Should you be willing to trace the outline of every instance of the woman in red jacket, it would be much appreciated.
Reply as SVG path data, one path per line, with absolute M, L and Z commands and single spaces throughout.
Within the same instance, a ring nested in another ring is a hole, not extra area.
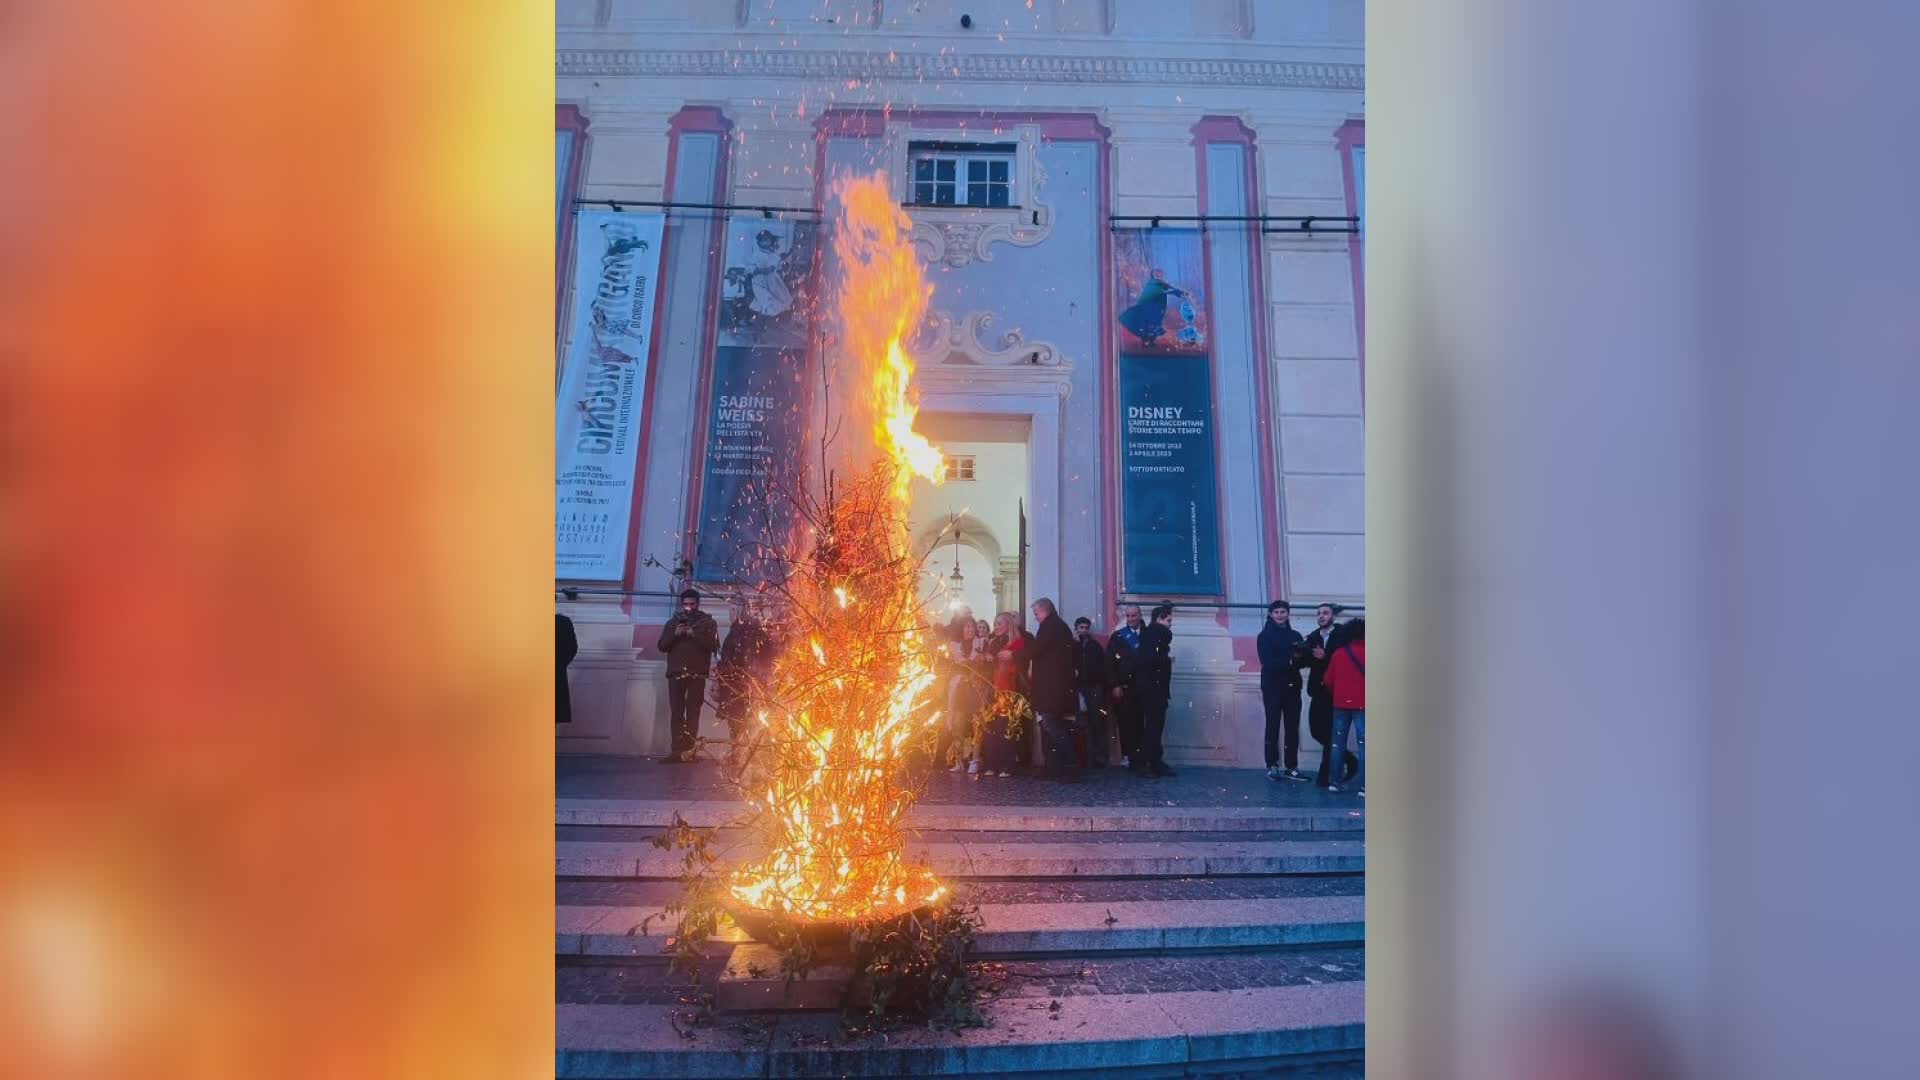
M 1346 751 L 1349 729 L 1355 733 L 1359 768 L 1353 780 L 1361 797 L 1365 797 L 1365 664 L 1364 619 L 1357 619 L 1349 624 L 1345 642 L 1329 656 L 1323 682 L 1331 696 L 1333 708 L 1333 741 L 1328 751 L 1337 761 Z M 1328 790 L 1337 793 L 1343 789 L 1335 782 Z
M 1013 613 L 1001 613 L 995 619 L 995 634 L 989 639 L 987 650 L 995 659 L 993 682 L 997 707 L 981 734 L 979 750 L 980 772 L 976 775 L 1010 777 L 1016 754 L 1016 747 L 1008 735 L 1010 723 L 1006 706 L 1018 690 L 1018 676 L 1026 643 Z

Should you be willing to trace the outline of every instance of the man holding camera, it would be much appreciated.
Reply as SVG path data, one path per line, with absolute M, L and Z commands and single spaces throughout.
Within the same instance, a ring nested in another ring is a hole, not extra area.
M 712 656 L 720 647 L 717 624 L 712 616 L 700 610 L 698 592 L 688 588 L 680 594 L 679 609 L 663 628 L 657 647 L 666 656 L 672 740 L 672 750 L 662 763 L 689 763 L 694 760 L 700 713 Z

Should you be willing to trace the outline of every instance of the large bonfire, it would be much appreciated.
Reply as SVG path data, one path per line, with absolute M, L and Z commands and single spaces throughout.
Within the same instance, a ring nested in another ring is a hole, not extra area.
M 915 796 L 904 775 L 907 749 L 940 721 L 928 693 L 936 681 L 933 650 L 917 589 L 918 561 L 911 556 L 906 528 L 908 489 L 915 474 L 938 484 L 944 478 L 941 453 L 912 428 L 916 411 L 909 389 L 913 366 L 902 341 L 922 320 L 931 291 L 908 239 L 910 223 L 877 176 L 843 182 L 833 248 L 840 264 L 835 351 L 840 372 L 856 371 L 846 433 L 865 448 L 869 430 L 876 453 L 848 475 L 824 478 L 827 493 L 800 538 L 809 552 L 794 562 L 785 589 L 790 606 L 788 646 L 775 666 L 758 720 L 766 727 L 763 750 L 745 783 L 759 807 L 756 830 L 766 855 L 736 873 L 729 889 L 738 905 L 804 923 L 861 921 L 895 915 L 936 903 L 947 891 L 928 869 L 905 861 L 903 822 Z

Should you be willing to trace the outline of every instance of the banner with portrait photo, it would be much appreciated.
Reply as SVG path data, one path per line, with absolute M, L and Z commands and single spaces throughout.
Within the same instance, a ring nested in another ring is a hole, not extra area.
M 1212 379 L 1199 233 L 1192 230 L 1125 230 L 1115 234 L 1117 293 L 1120 300 L 1118 371 L 1122 476 L 1123 589 L 1129 593 L 1168 596 L 1215 595 L 1222 592 Z
M 556 400 L 556 579 L 588 581 L 620 581 L 624 574 L 642 408 L 657 293 L 664 219 L 661 215 L 582 210 L 576 221 L 574 297 L 568 345 Z
M 712 583 L 759 581 L 778 574 L 791 522 L 785 490 L 799 481 L 808 397 L 805 373 L 811 332 L 816 228 L 812 222 L 739 218 L 730 222 L 722 280 L 695 561 L 695 578 Z
M 1190 229 L 1127 229 L 1114 232 L 1114 246 L 1119 350 L 1137 355 L 1204 355 L 1209 349 L 1203 247 L 1199 231 Z

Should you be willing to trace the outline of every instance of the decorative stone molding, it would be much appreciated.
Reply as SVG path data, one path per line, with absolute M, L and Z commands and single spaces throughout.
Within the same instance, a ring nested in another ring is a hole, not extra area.
M 929 53 L 783 49 L 690 50 L 562 49 L 556 52 L 556 74 L 561 77 L 724 78 L 789 78 L 838 83 L 875 81 L 936 83 L 975 82 L 1171 85 L 1364 91 L 1365 68 L 1362 64 L 1240 59 Z
M 1070 396 L 1072 387 L 1070 366 L 1038 366 L 1021 364 L 990 368 L 962 363 L 934 364 L 918 367 L 913 380 L 925 395 L 949 393 L 994 399 L 1009 397 L 1028 398 L 1037 394 L 1062 402 Z
M 592 127 L 593 134 L 597 137 L 612 135 L 637 135 L 664 137 L 668 134 L 674 115 L 679 111 L 677 107 L 639 106 L 617 99 L 596 96 L 588 98 L 582 110 Z
M 1049 342 L 1027 342 L 1020 327 L 1010 328 L 993 338 L 991 329 L 996 319 L 993 312 L 975 310 L 958 321 L 943 311 L 934 311 L 929 314 L 921 334 L 909 343 L 909 351 L 924 363 L 939 364 L 959 363 L 990 367 L 1029 366 L 1072 369 L 1059 348 Z
M 1006 208 L 904 206 L 913 224 L 911 238 L 927 262 L 957 268 L 992 259 L 991 245 L 1002 242 L 1028 248 L 1046 240 L 1052 233 L 1054 218 L 1051 208 L 1040 201 L 1038 191 L 1045 179 L 1036 152 L 1040 137 L 1040 126 L 1028 123 L 1010 130 L 1016 148 L 1011 199 L 1014 205 Z M 912 142 L 952 140 L 954 133 L 945 129 L 916 130 L 909 123 L 890 123 L 886 126 L 884 148 L 893 200 L 903 206 L 911 200 L 910 150 Z M 995 135 L 993 141 L 1005 141 L 1004 135 Z

